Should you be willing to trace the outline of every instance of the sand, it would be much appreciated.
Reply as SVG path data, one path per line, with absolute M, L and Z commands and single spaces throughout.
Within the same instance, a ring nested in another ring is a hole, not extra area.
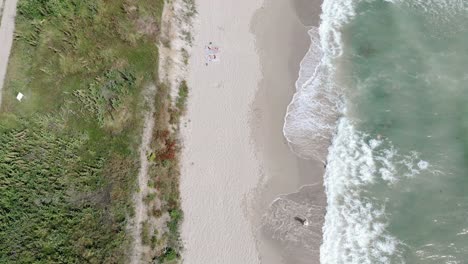
M 1 14 L 0 31 L 0 106 L 2 101 L 2 91 L 6 73 L 8 64 L 8 61 L 11 49 L 15 24 L 16 6 L 18 0 L 6 0 L 3 4 L 3 13 Z
M 251 24 L 251 31 L 255 34 L 257 51 L 260 59 L 263 78 L 259 84 L 254 103 L 252 107 L 254 112 L 252 125 L 254 140 L 263 168 L 263 172 L 267 178 L 266 192 L 264 197 L 265 202 L 269 203 L 280 194 L 294 192 L 304 185 L 314 183 L 318 179 L 311 179 L 310 172 L 318 171 L 317 175 L 321 176 L 323 166 L 317 163 L 302 160 L 292 153 L 283 134 L 284 117 L 286 113 L 286 109 L 290 102 L 295 91 L 295 82 L 298 76 L 300 62 L 309 48 L 310 39 L 307 33 L 309 27 L 305 25 L 296 12 L 294 1 L 272 0 L 265 0 L 264 6 L 256 12 Z M 310 3 L 306 7 L 313 10 Z
M 197 0 L 198 22 L 195 26 L 195 40 L 189 67 L 188 83 L 190 88 L 190 95 L 182 133 L 183 140 L 181 194 L 185 218 L 182 228 L 182 237 L 185 247 L 184 257 L 185 263 L 265 263 L 269 264 L 284 263 L 295 263 L 296 259 L 290 258 L 291 251 L 277 250 L 283 245 L 263 233 L 261 216 L 271 209 L 269 205 L 282 194 L 295 193 L 305 184 L 316 184 L 291 196 L 291 200 L 316 201 L 323 203 L 325 198 L 321 181 L 323 166 L 316 162 L 299 160 L 290 150 L 282 134 L 282 129 L 285 112 L 295 90 L 294 83 L 298 75 L 300 61 L 308 49 L 310 41 L 307 34 L 307 26 L 317 23 L 318 8 L 303 0 L 290 1 L 278 0 L 235 1 Z M 205 66 L 204 48 L 210 42 L 221 48 L 220 61 Z M 321 235 L 315 238 L 315 247 L 320 244 Z M 285 220 L 295 225 L 292 217 L 287 216 Z M 318 256 L 318 252 L 313 252 L 314 256 Z
M 195 26 L 196 33 L 190 61 L 188 83 L 190 90 L 186 120 L 186 127 L 182 131 L 183 142 L 181 187 L 182 205 L 185 217 L 182 227 L 182 237 L 185 247 L 183 258 L 185 264 L 231 263 L 235 264 L 244 263 L 254 264 L 260 262 L 250 222 L 244 205 L 248 200 L 248 195 L 257 185 L 260 179 L 259 164 L 254 154 L 254 148 L 251 142 L 249 122 L 251 106 L 260 76 L 260 67 L 258 57 L 255 52 L 254 37 L 249 30 L 250 20 L 256 9 L 260 7 L 261 1 L 257 0 L 242 1 L 234 0 L 197 0 L 198 22 Z M 219 61 L 205 65 L 205 46 L 210 42 L 220 47 Z
M 256 114 L 252 123 L 255 144 L 258 151 L 257 155 L 263 168 L 264 184 L 258 188 L 256 199 L 256 217 L 258 229 L 258 242 L 262 263 L 273 264 L 277 263 L 294 264 L 319 262 L 319 249 L 321 242 L 321 231 L 326 202 L 322 179 L 324 169 L 322 162 L 300 159 L 290 151 L 282 131 L 286 109 L 295 91 L 295 82 L 298 76 L 300 62 L 310 46 L 310 38 L 307 33 L 311 26 L 318 26 L 321 2 L 317 0 L 297 0 L 293 1 L 265 0 L 263 8 L 257 11 L 252 22 L 252 30 L 255 34 L 257 48 L 262 68 L 263 78 L 260 83 L 253 108 Z M 298 215 L 307 216 L 312 224 L 306 229 L 293 218 Z
M 151 251 L 149 246 L 143 244 L 141 235 L 144 221 L 150 223 L 151 228 L 154 224 L 154 219 L 151 219 L 148 215 L 149 206 L 144 202 L 145 198 L 148 194 L 154 193 L 154 190 L 148 186 L 149 177 L 148 172 L 149 166 L 148 155 L 151 151 L 150 145 L 152 139 L 155 122 L 154 114 L 155 112 L 154 99 L 156 92 L 156 87 L 152 85 L 146 88 L 144 92 L 145 104 L 148 108 L 144 115 L 143 129 L 139 151 L 139 158 L 140 164 L 137 181 L 138 185 L 138 191 L 134 194 L 133 201 L 135 209 L 135 214 L 131 224 L 131 234 L 133 239 L 133 243 L 130 255 L 130 264 L 149 263 L 148 256 Z

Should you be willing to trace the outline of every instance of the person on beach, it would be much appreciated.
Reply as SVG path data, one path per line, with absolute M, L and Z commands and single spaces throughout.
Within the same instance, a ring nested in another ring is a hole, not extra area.
M 205 47 L 205 58 L 206 60 L 205 65 L 208 66 L 208 63 L 211 62 L 218 61 L 219 57 L 217 54 L 220 52 L 219 47 L 213 46 L 213 44 L 212 42 L 208 42 L 210 43 L 206 46 Z

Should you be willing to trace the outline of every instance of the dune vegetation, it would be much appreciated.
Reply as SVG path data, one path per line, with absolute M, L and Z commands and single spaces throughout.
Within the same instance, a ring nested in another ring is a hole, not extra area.
M 143 102 L 143 90 L 150 85 L 164 86 L 158 83 L 158 38 L 164 0 L 20 0 L 18 6 L 16 32 L 5 85 L 0 117 L 0 263 L 125 263 L 128 259 L 128 250 L 131 238 L 127 229 L 133 214 L 132 201 L 139 164 L 138 153 L 142 129 L 142 113 L 148 109 Z M 156 249 L 154 258 L 162 261 L 178 259 L 180 249 L 178 227 L 182 214 L 179 208 L 177 152 L 179 148 L 176 132 L 168 128 L 172 125 L 161 119 L 156 125 L 153 143 L 155 150 L 148 158 L 152 161 L 151 176 L 162 205 L 152 211 L 155 216 L 168 215 L 166 234 L 150 235 L 143 238 Z M 177 115 L 183 110 L 171 109 L 168 92 L 160 91 L 155 99 L 157 106 L 156 116 Z M 18 91 L 26 95 L 20 103 L 15 97 Z M 185 98 L 188 91 L 185 87 L 180 96 Z M 182 99 L 178 99 L 177 106 L 183 107 Z

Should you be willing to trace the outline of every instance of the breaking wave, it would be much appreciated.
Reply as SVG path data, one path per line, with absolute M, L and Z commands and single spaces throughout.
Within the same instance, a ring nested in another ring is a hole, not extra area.
M 321 247 L 321 263 L 354 263 L 358 264 L 393 263 L 404 263 L 402 253 L 405 245 L 387 231 L 387 219 L 385 213 L 385 200 L 375 198 L 369 191 L 368 187 L 380 183 L 392 184 L 405 177 L 412 177 L 426 170 L 436 173 L 428 162 L 420 159 L 418 153 L 401 154 L 388 142 L 382 139 L 376 139 L 356 130 L 351 121 L 344 117 L 339 120 L 336 133 L 328 157 L 328 164 L 324 179 L 324 183 L 327 195 L 327 210 L 323 232 L 323 243 Z
M 328 147 L 331 141 L 331 137 L 336 127 L 336 120 L 343 111 L 343 103 L 340 88 L 336 83 L 336 59 L 342 55 L 341 36 L 340 29 L 354 14 L 354 2 L 349 0 L 325 0 L 322 5 L 321 24 L 319 28 L 312 28 L 309 32 L 311 43 L 309 50 L 301 62 L 300 67 L 299 77 L 296 83 L 296 92 L 287 110 L 283 132 L 293 152 L 302 158 L 309 159 L 315 158 L 324 162 Z
M 296 85 L 296 92 L 287 110 L 283 131 L 291 149 L 299 156 L 306 159 L 318 159 L 327 164 L 324 182 L 327 199 L 327 210 L 323 227 L 323 242 L 320 248 L 320 261 L 324 264 L 354 263 L 358 264 L 377 263 L 404 263 L 402 255 L 404 245 L 387 231 L 387 219 L 385 215 L 385 201 L 380 201 L 366 194 L 366 188 L 377 182 L 393 184 L 401 177 L 414 175 L 431 167 L 427 162 L 419 159 L 417 152 L 402 156 L 390 143 L 380 139 L 374 139 L 358 131 L 346 114 L 344 88 L 339 83 L 340 58 L 343 52 L 341 29 L 355 14 L 356 0 L 325 0 L 322 5 L 321 23 L 319 28 L 312 28 L 309 32 L 311 43 L 309 50 L 301 62 L 299 76 Z M 275 202 L 275 210 L 281 211 L 284 207 L 294 206 L 286 200 L 280 199 Z M 271 227 L 282 226 L 283 220 L 276 223 L 271 223 Z M 272 231 L 277 233 L 279 228 Z
M 309 31 L 312 43 L 309 50 L 301 63 L 300 68 L 299 77 L 296 83 L 296 92 L 287 110 L 283 132 L 288 142 L 291 149 L 299 156 L 306 159 L 315 158 L 322 161 L 326 158 L 326 151 L 330 143 L 331 136 L 335 128 L 335 123 L 338 116 L 340 107 L 339 94 L 330 79 L 331 75 L 330 68 L 320 60 L 324 58 L 324 55 L 319 40 L 318 28 L 314 28 Z

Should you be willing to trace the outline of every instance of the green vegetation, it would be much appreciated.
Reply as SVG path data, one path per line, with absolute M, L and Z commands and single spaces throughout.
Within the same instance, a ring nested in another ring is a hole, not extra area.
M 158 263 L 168 263 L 177 259 L 178 257 L 179 259 L 179 255 L 174 249 L 170 248 L 167 248 L 161 256 L 156 259 L 160 262 Z
M 156 111 L 155 116 L 156 128 L 152 137 L 151 146 L 153 152 L 150 156 L 154 157 L 150 163 L 150 180 L 158 196 L 158 205 L 153 208 L 151 213 L 153 217 L 157 218 L 167 216 L 166 228 L 159 234 L 157 243 L 151 243 L 155 252 L 156 258 L 160 263 L 170 263 L 179 258 L 182 248 L 179 235 L 179 225 L 182 219 L 183 215 L 180 209 L 179 176 L 179 163 L 178 154 L 180 150 L 180 144 L 178 138 L 178 125 L 175 129 L 170 126 L 169 120 L 178 120 L 181 109 L 177 108 L 178 104 L 176 100 L 176 107 L 172 107 L 171 100 L 168 87 L 163 84 L 159 84 L 155 103 Z
M 146 221 L 142 223 L 142 229 L 141 234 L 142 244 L 145 245 L 149 245 L 151 241 L 150 234 L 150 229 L 148 221 Z
M 186 80 L 182 81 L 179 88 L 178 97 L 176 101 L 176 107 L 181 111 L 185 111 L 187 98 L 188 98 L 188 94 L 189 90 L 186 81 L 184 81 Z
M 185 114 L 186 108 L 186 103 L 188 98 L 189 92 L 189 90 L 187 84 L 185 80 L 183 80 L 179 86 L 177 99 L 176 97 L 175 102 L 175 108 L 171 109 L 170 123 L 173 124 L 178 125 L 180 120 L 181 115 Z
M 195 14 L 197 14 L 195 2 L 195 0 L 184 0 L 184 2 L 186 6 L 187 10 L 185 16 L 185 18 L 190 20 Z
M 170 212 L 171 219 L 167 224 L 170 231 L 170 235 L 173 236 L 170 240 L 175 241 L 179 238 L 179 226 L 183 216 L 182 211 L 178 209 L 175 209 L 171 211 Z
M 130 239 L 125 230 L 133 213 L 131 197 L 135 189 L 135 181 L 138 168 L 138 150 L 142 127 L 140 114 L 144 109 L 142 91 L 147 85 L 157 82 L 158 51 L 156 45 L 164 0 L 19 0 L 17 25 L 0 114 L 0 257 L 0 263 L 126 263 Z M 155 186 L 159 186 L 165 202 L 157 215 L 178 210 L 179 204 L 176 134 L 171 133 L 160 147 L 151 170 Z M 172 261 L 180 248 L 177 238 L 159 241 L 145 228 L 144 242 L 172 249 L 160 253 L 161 259 Z M 158 115 L 167 115 L 169 104 L 165 101 L 160 106 Z M 155 131 L 167 131 L 167 125 L 160 121 Z M 26 95 L 22 102 L 15 101 L 17 91 Z

